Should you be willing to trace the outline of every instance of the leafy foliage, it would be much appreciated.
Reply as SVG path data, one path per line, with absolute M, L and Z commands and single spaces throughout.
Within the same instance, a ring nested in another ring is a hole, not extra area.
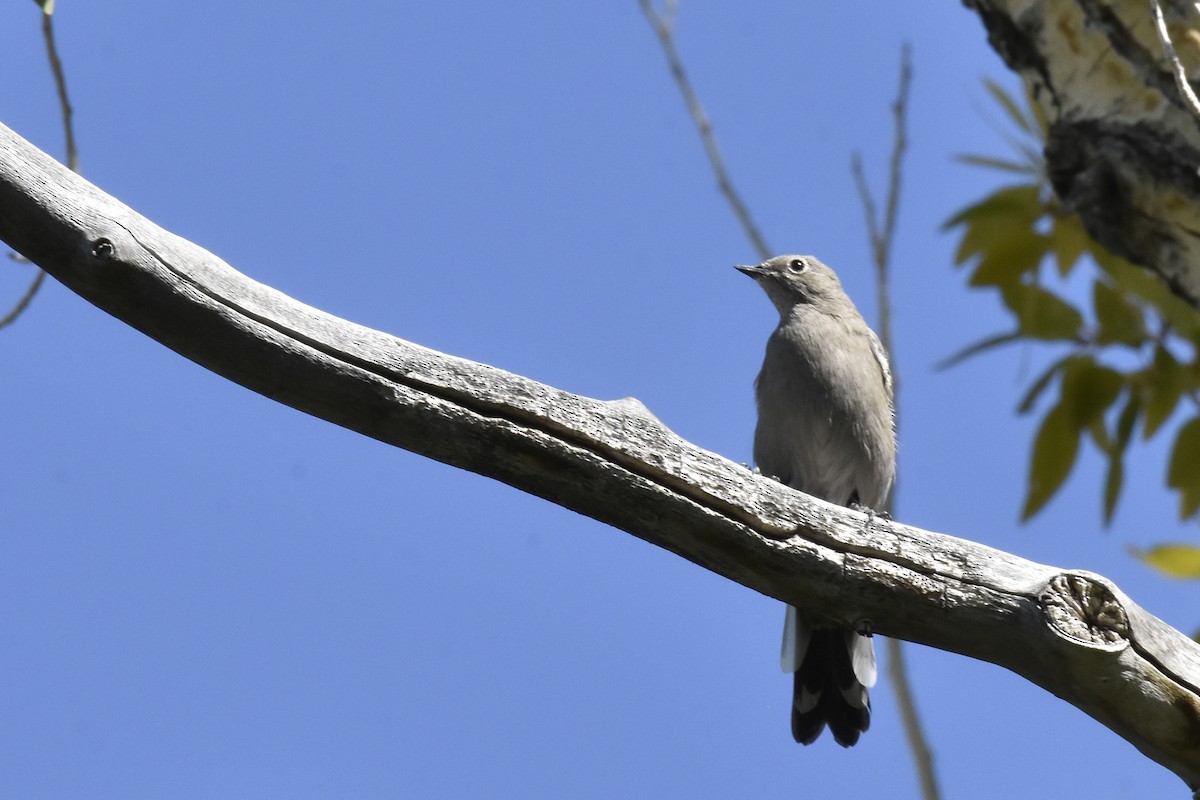
M 987 89 L 1020 135 L 1009 140 L 1019 157 L 1015 160 L 978 155 L 961 155 L 960 161 L 1022 177 L 953 215 L 944 227 L 961 232 L 955 263 L 968 268 L 970 286 L 995 289 L 1013 319 L 1013 329 L 976 342 L 948 360 L 949 364 L 1013 342 L 1043 343 L 1066 351 L 1032 382 L 1017 410 L 1031 414 L 1053 387 L 1058 397 L 1048 403 L 1033 443 L 1023 520 L 1034 516 L 1055 496 L 1076 464 L 1082 440 L 1089 439 L 1108 462 L 1102 498 L 1105 522 L 1112 520 L 1124 482 L 1124 456 L 1136 430 L 1144 441 L 1159 432 L 1187 398 L 1184 424 L 1176 431 L 1166 483 L 1179 493 L 1181 518 L 1196 517 L 1200 506 L 1200 315 L 1152 275 L 1105 251 L 1087 233 L 1079 216 L 1061 206 L 1049 185 L 1041 152 L 1048 124 L 1030 97 L 1023 107 L 996 83 L 986 82 Z M 1138 555 L 1147 563 L 1173 576 L 1191 569 L 1200 578 L 1200 549 L 1166 545 Z M 1095 265 L 1088 307 L 1079 308 L 1062 295 L 1068 278 L 1083 262 Z

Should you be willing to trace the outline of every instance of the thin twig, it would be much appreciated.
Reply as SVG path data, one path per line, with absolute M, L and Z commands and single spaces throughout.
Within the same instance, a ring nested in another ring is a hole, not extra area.
M 78 158 L 72 121 L 73 111 L 67 92 L 65 74 L 56 47 L 52 24 L 53 14 L 48 12 L 43 12 L 42 28 L 51 68 L 54 77 L 64 125 L 67 161 L 68 168 L 75 172 L 79 172 L 78 163 Z
M 73 128 L 73 111 L 67 92 L 65 74 L 56 47 L 53 28 L 53 12 L 55 6 L 51 3 L 42 5 L 42 30 L 52 73 L 54 78 L 64 125 L 67 166 L 74 172 L 79 173 L 77 150 Z M 43 284 L 45 273 L 39 270 L 29 287 L 10 312 L 0 319 L 0 329 L 13 323 L 28 307 Z M 23 262 L 27 260 L 17 254 L 13 254 L 14 260 Z
M 912 73 L 910 45 L 905 44 L 902 49 L 898 94 L 892 108 L 894 119 L 894 138 L 889 167 L 888 187 L 882 221 L 866 179 L 861 157 L 857 152 L 852 156 L 851 169 L 864 210 L 875 268 L 879 313 L 878 332 L 882 344 L 891 357 L 894 353 L 891 319 L 890 287 L 890 261 L 895 232 L 902 178 L 903 159 L 907 148 L 907 112 Z M 908 671 L 903 642 L 887 638 L 888 674 L 896 693 L 899 711 L 917 770 L 923 797 L 927 800 L 938 800 L 940 792 L 933 763 L 934 759 L 917 710 Z M 893 358 L 893 378 L 895 391 L 899 391 L 899 379 Z M 892 497 L 888 497 L 887 511 L 893 511 Z
M 0 329 L 9 325 L 19 317 L 29 305 L 43 283 L 46 273 L 38 268 L 37 273 L 26 292 L 9 313 L 0 319 Z
M 889 679 L 895 691 L 901 718 L 917 769 L 923 797 L 927 800 L 938 800 L 941 796 L 934 765 L 934 758 L 917 711 L 908 674 L 904 643 L 897 639 L 885 638 L 886 643 Z
M 875 203 L 866 180 L 861 158 L 857 152 L 852 157 L 852 172 L 864 210 L 876 271 L 876 283 L 879 306 L 878 332 L 882 343 L 889 354 L 893 353 L 891 327 L 889 273 L 891 249 L 894 237 L 902 179 L 902 165 L 907 146 L 906 128 L 908 99 L 912 76 L 911 47 L 906 43 L 902 48 L 900 78 L 897 98 L 892 107 L 894 119 L 894 139 L 889 168 L 889 180 L 883 219 L 881 225 Z
M 655 8 L 652 0 L 639 0 L 639 5 L 658 37 L 671 72 L 683 97 L 689 113 L 698 131 L 721 192 L 726 198 L 756 251 L 763 260 L 769 258 L 772 253 L 754 222 L 750 213 L 730 179 L 708 118 L 685 71 L 674 43 L 674 27 L 677 5 L 674 0 L 666 0 L 663 13 L 659 13 Z
M 1185 70 L 1172 44 L 1160 4 L 1157 0 L 1150 0 L 1151 9 L 1154 16 L 1156 30 L 1166 58 L 1171 66 L 1177 86 L 1186 104 L 1193 115 L 1200 119 L 1200 101 L 1192 89 Z

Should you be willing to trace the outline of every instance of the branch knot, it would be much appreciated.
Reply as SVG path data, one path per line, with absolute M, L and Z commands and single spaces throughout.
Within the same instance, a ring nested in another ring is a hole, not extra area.
M 1039 596 L 1039 601 L 1051 629 L 1060 636 L 1093 648 L 1116 651 L 1123 649 L 1129 644 L 1129 625 L 1127 613 L 1111 588 L 1105 583 L 1091 576 L 1077 573 L 1060 573 L 1050 580 Z

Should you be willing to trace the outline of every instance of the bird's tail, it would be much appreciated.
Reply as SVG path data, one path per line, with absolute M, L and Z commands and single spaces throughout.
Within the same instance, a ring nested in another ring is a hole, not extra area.
M 781 663 L 783 671 L 795 673 L 792 715 L 792 733 L 797 742 L 807 745 L 815 741 L 827 724 L 837 744 L 851 747 L 870 726 L 870 709 L 868 688 L 874 685 L 877 675 L 872 638 L 849 628 L 813 628 L 794 607 L 787 606 Z

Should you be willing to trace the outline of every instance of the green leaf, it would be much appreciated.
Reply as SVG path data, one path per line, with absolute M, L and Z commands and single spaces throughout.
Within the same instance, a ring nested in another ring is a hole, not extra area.
M 1124 478 L 1123 457 L 1123 450 L 1117 454 L 1110 457 L 1104 485 L 1103 508 L 1103 521 L 1106 526 L 1111 524 L 1122 487 Z
M 1200 314 L 1187 303 L 1172 293 L 1162 280 L 1145 269 L 1135 266 L 1097 246 L 1090 251 L 1096 263 L 1113 278 L 1118 288 L 1135 294 L 1149 303 L 1184 337 L 1196 341 L 1200 336 Z
M 1142 434 L 1143 439 L 1149 439 L 1172 414 L 1187 384 L 1187 376 L 1186 371 L 1163 345 L 1158 345 L 1155 350 L 1152 364 L 1143 373 L 1144 378 L 1145 412 Z
M 994 286 L 1006 287 L 1018 284 L 1024 273 L 1036 271 L 1048 249 L 1048 238 L 1031 227 L 1020 227 L 1006 228 L 994 225 L 990 243 L 984 251 L 969 280 L 971 286 Z
M 965 228 L 955 255 L 955 264 L 962 265 L 975 256 L 981 256 L 971 279 L 972 286 L 1012 283 L 1025 271 L 1036 268 L 1046 249 L 1045 237 L 1035 229 L 1044 209 L 1037 184 L 1022 184 L 999 189 L 981 201 L 961 210 L 944 224 L 943 230 L 961 226 Z
M 1141 561 L 1168 576 L 1183 579 L 1200 579 L 1200 548 L 1184 544 L 1165 544 L 1154 546 L 1147 550 L 1140 550 L 1134 547 L 1129 548 L 1130 552 Z
M 1040 287 L 1023 284 L 1010 284 L 1002 288 L 1002 296 L 1005 303 L 1018 319 L 1018 331 L 1027 337 L 1050 341 L 1056 340 L 1079 341 L 1084 318 L 1076 308 L 1049 291 Z
M 1081 255 L 1091 247 L 1093 243 L 1086 231 L 1079 216 L 1075 214 L 1056 216 L 1049 235 L 1050 247 L 1056 258 L 1058 272 L 1061 277 L 1066 277 L 1078 261 Z
M 1117 445 L 1122 451 L 1128 445 L 1139 414 L 1142 408 L 1140 395 L 1131 388 L 1126 404 L 1118 418 L 1115 431 Z
M 1105 526 L 1111 523 L 1123 484 L 1124 477 L 1123 458 L 1141 407 L 1140 397 L 1137 391 L 1131 390 L 1128 394 L 1128 399 L 1117 421 L 1111 447 L 1108 451 L 1108 469 L 1105 480 L 1103 503 L 1103 517 Z
M 1102 453 L 1108 453 L 1112 451 L 1114 447 L 1114 443 L 1107 430 L 1103 416 L 1098 417 L 1094 417 L 1088 421 L 1086 427 L 1093 441 Z
M 1034 135 L 1040 142 L 1046 140 L 1049 129 L 1049 120 L 1043 107 L 1037 100 L 1034 93 L 1034 88 L 1031 82 L 1025 81 L 1023 85 L 1025 102 L 1035 126 Z
M 1003 187 L 982 200 L 959 211 L 942 225 L 943 232 L 966 222 L 987 219 L 994 220 L 999 217 L 1005 217 L 1023 219 L 1031 226 L 1043 213 L 1039 186 L 1035 183 L 1030 183 Z
M 1068 408 L 1074 416 L 1075 424 L 1081 429 L 1102 418 L 1107 409 L 1115 402 L 1126 383 L 1126 377 L 1116 370 L 1097 364 L 1091 356 L 1073 356 L 1064 367 L 1060 388 L 1061 396 L 1060 403 Z M 1098 439 L 1098 444 L 1104 444 Z
M 968 165 L 1023 175 L 1030 177 L 1037 177 L 1040 173 L 1033 165 L 1000 158 L 976 154 L 959 154 L 955 156 L 955 160 Z
M 1136 347 L 1142 344 L 1147 337 L 1142 310 L 1129 301 L 1128 297 L 1104 280 L 1096 280 L 1093 284 L 1093 303 L 1099 327 L 1097 334 L 1097 342 L 1102 345 L 1113 344 L 1123 344 Z
M 1181 498 L 1180 518 L 1186 519 L 1194 515 L 1200 508 L 1200 418 L 1192 418 L 1179 432 L 1174 443 L 1168 469 L 1168 486 L 1180 490 Z
M 1021 338 L 1019 333 L 1012 333 L 998 334 L 970 345 L 935 365 L 935 370 L 940 371 L 954 366 L 968 358 L 995 347 L 1012 342 L 1017 341 Z
M 1037 147 L 1030 144 L 1019 142 L 1009 139 L 1010 144 L 1023 155 L 1028 163 L 1035 167 L 1040 180 L 1044 173 L 1044 160 L 1042 154 L 1040 140 Z
M 994 80 L 984 79 L 985 88 L 1002 108 L 1013 123 L 1023 131 L 1033 136 L 1038 136 L 1039 132 L 1036 126 L 1036 121 L 1027 116 L 1012 96 Z
M 1062 403 L 1053 407 L 1044 419 L 1034 442 L 1031 460 L 1028 491 L 1022 514 L 1022 521 L 1027 520 L 1039 511 L 1059 489 L 1069 474 L 1076 459 L 1081 431 L 1071 410 Z
M 1052 380 L 1073 356 L 1067 356 L 1053 363 L 1029 388 L 1018 406 L 1018 413 L 1025 414 L 1031 410 L 1036 401 Z

